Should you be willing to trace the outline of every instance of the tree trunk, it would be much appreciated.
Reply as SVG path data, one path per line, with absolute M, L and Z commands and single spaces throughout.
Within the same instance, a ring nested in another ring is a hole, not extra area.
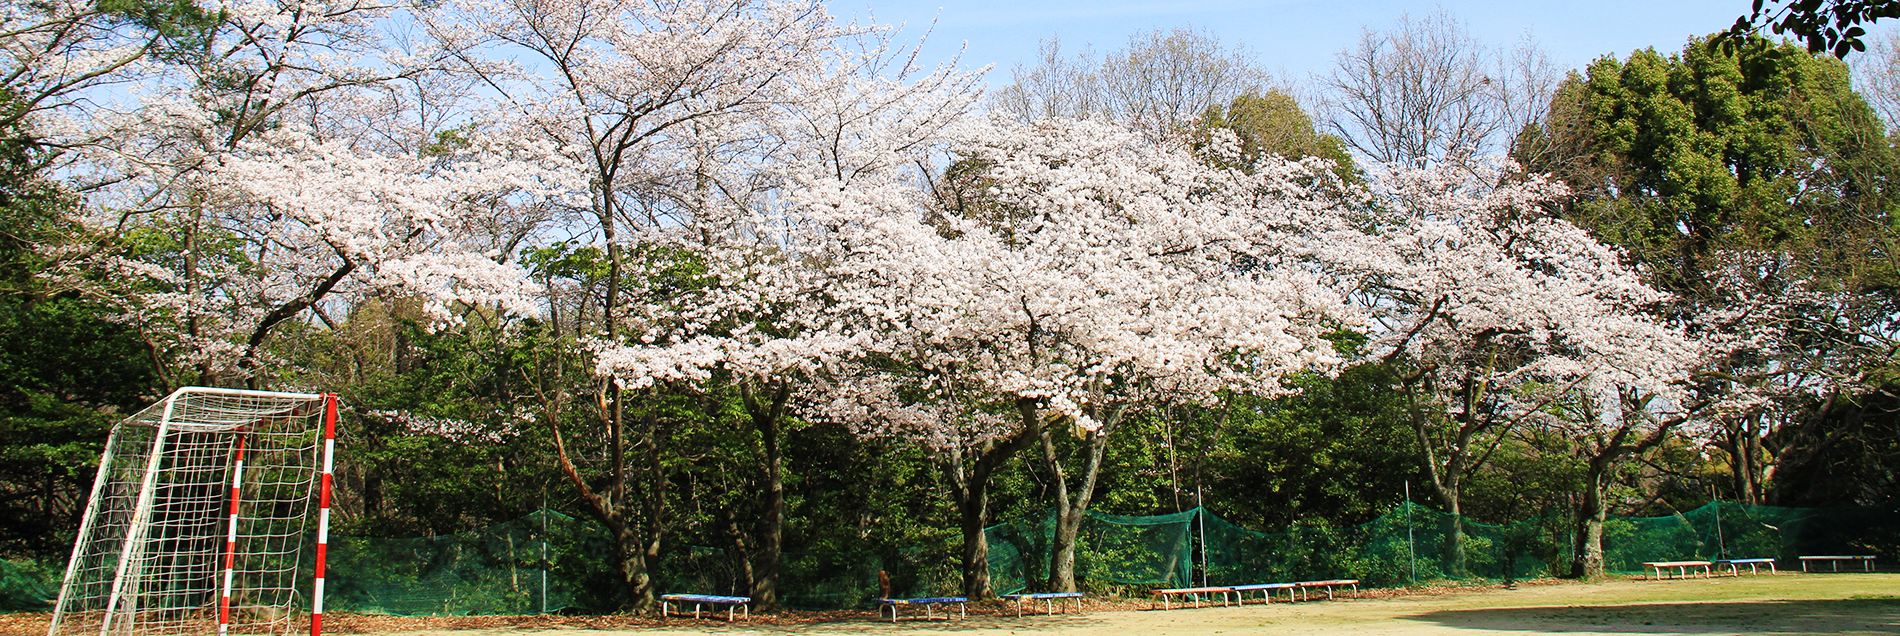
M 651 565 L 659 562 L 665 525 L 664 512 L 666 504 L 668 477 L 663 461 L 662 445 L 660 438 L 660 419 L 657 413 L 649 411 L 643 418 L 645 427 L 642 443 L 647 450 L 649 490 L 646 494 L 644 508 L 647 531 L 641 568 L 633 580 L 631 595 L 633 608 L 644 613 L 659 608 L 654 580 L 651 575 Z
M 1622 457 L 1642 453 L 1661 444 L 1675 427 L 1689 416 L 1657 423 L 1652 430 L 1634 444 L 1627 443 L 1631 436 L 1637 433 L 1637 426 L 1648 417 L 1642 410 L 1648 399 L 1626 394 L 1620 399 L 1623 421 L 1596 450 L 1590 458 L 1587 467 L 1585 490 L 1578 515 L 1577 542 L 1571 575 L 1585 580 L 1603 576 L 1605 565 L 1604 549 L 1602 544 L 1604 524 L 1607 517 L 1607 486 L 1616 464 Z M 1690 408 L 1690 412 L 1699 411 L 1703 404 Z
M 645 609 L 639 601 L 641 591 L 649 586 L 650 576 L 647 570 L 648 563 L 641 538 L 632 525 L 625 523 L 623 519 L 619 524 L 609 524 L 614 534 L 617 560 L 621 575 L 622 586 L 630 609 L 638 610 Z
M 1426 425 L 1420 420 L 1415 420 L 1415 431 L 1419 439 L 1422 463 L 1426 468 L 1428 479 L 1425 484 L 1433 497 L 1437 499 L 1449 516 L 1443 524 L 1443 540 L 1441 560 L 1444 575 L 1453 578 L 1462 578 L 1466 573 L 1461 498 L 1466 455 L 1461 446 L 1447 451 L 1447 456 L 1442 464 L 1437 460 Z
M 1447 576 L 1453 578 L 1462 578 L 1467 576 L 1465 543 L 1463 539 L 1463 521 L 1459 488 L 1453 485 L 1448 496 L 1443 499 L 1449 514 L 1444 524 L 1443 551 L 1444 571 Z
M 1073 509 L 1071 505 L 1065 473 L 1056 451 L 1052 433 L 1045 429 L 1040 436 L 1044 453 L 1044 461 L 1050 471 L 1055 490 L 1054 524 L 1048 573 L 1047 591 L 1064 592 L 1073 591 L 1075 587 L 1073 554 L 1075 533 L 1070 531 L 1071 526 L 1069 522 Z
M 1109 435 L 1119 422 L 1122 410 L 1115 406 L 1103 419 L 1102 428 L 1087 439 L 1088 460 L 1077 492 L 1072 497 L 1068 490 L 1065 475 L 1055 449 L 1051 432 L 1045 429 L 1041 436 L 1044 448 L 1044 458 L 1051 470 L 1056 487 L 1056 525 L 1052 539 L 1049 591 L 1062 592 L 1080 591 L 1075 576 L 1075 552 L 1080 526 L 1086 517 L 1107 448 Z
M 1607 515 L 1607 506 L 1604 500 L 1606 487 L 1604 480 L 1606 476 L 1593 460 L 1579 513 L 1575 535 L 1574 558 L 1571 573 L 1573 577 L 1586 580 L 1602 577 L 1605 565 L 1602 540 L 1604 525 Z
M 984 531 L 988 516 L 987 484 L 972 483 L 959 505 L 960 530 L 964 539 L 961 563 L 963 574 L 962 588 L 963 595 L 971 599 L 983 599 L 993 596 L 987 558 L 988 554 L 987 538 Z
M 963 595 L 976 601 L 993 597 L 988 565 L 988 546 L 984 530 L 988 520 L 988 484 L 993 472 L 1016 453 L 1041 439 L 1041 424 L 1036 401 L 1030 398 L 1017 398 L 1016 406 L 1024 426 L 1015 435 L 1005 440 L 992 440 L 985 442 L 977 449 L 976 456 L 966 472 L 963 466 L 963 453 L 960 448 L 948 451 L 943 466 L 952 488 L 953 499 L 959 513 L 959 524 L 964 540 L 961 563 L 963 571 Z
M 776 594 L 782 562 L 783 523 L 785 507 L 781 429 L 783 414 L 790 395 L 790 382 L 780 378 L 768 404 L 760 404 L 749 383 L 742 382 L 740 386 L 744 405 L 754 425 L 761 434 L 765 467 L 766 497 L 758 539 L 758 551 L 752 567 L 753 581 L 750 595 L 762 610 L 775 611 L 779 606 Z
M 1419 407 L 1417 397 L 1420 390 L 1414 383 L 1415 378 L 1404 381 L 1404 388 L 1408 403 L 1408 411 L 1419 446 L 1419 456 L 1428 478 L 1425 484 L 1431 494 L 1451 516 L 1444 525 L 1443 572 L 1447 577 L 1462 578 L 1465 568 L 1462 534 L 1461 499 L 1461 484 L 1471 439 L 1478 433 L 1473 421 L 1459 422 L 1455 438 L 1448 446 L 1441 464 L 1431 432 L 1433 416 L 1426 413 Z M 1472 388 L 1468 386 L 1463 394 L 1469 398 Z
M 641 549 L 641 539 L 635 525 L 629 522 L 620 507 L 588 485 L 578 469 L 573 463 L 551 401 L 544 396 L 543 400 L 548 422 L 552 430 L 556 446 L 558 463 L 563 473 L 576 488 L 582 499 L 601 522 L 607 526 L 615 541 L 615 561 L 620 571 L 623 590 L 631 609 L 643 609 L 648 606 L 639 602 L 643 595 L 650 601 L 650 578 L 647 567 L 649 563 L 648 554 L 657 552 Z

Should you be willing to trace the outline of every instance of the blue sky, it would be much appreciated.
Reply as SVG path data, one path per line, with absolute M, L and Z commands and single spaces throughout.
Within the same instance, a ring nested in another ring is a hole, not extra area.
M 1386 28 L 1402 13 L 1427 14 L 1441 6 L 1465 23 L 1474 35 L 1491 46 L 1510 43 L 1529 33 L 1561 68 L 1577 68 L 1606 53 L 1625 58 L 1630 51 L 1645 47 L 1678 51 L 1689 37 L 1721 30 L 1750 8 L 1750 0 L 1571 0 L 1560 2 L 1517 1 L 1379 2 L 1356 0 L 1108 0 L 1095 2 L 1068 0 L 837 0 L 829 4 L 832 14 L 847 18 L 873 16 L 880 23 L 906 22 L 905 34 L 919 36 L 935 17 L 937 24 L 923 55 L 930 62 L 947 61 L 968 41 L 961 66 L 974 69 L 988 63 L 996 65 L 988 80 L 995 86 L 1008 82 L 1011 67 L 1033 60 L 1040 40 L 1059 34 L 1065 49 L 1091 42 L 1098 52 L 1120 48 L 1132 32 L 1188 25 L 1209 30 L 1227 44 L 1244 44 L 1258 56 L 1264 67 L 1295 83 L 1329 68 L 1335 53 L 1356 41 L 1363 27 Z

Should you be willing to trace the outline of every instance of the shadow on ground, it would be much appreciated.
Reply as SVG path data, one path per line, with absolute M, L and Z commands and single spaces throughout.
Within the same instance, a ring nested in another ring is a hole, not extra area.
M 1851 632 L 1900 633 L 1900 597 L 1827 600 L 1646 604 L 1591 606 L 1450 610 L 1413 615 L 1404 618 L 1437 623 L 1447 627 L 1478 630 L 1598 633 L 1683 633 L 1746 632 L 1780 634 L 1834 633 Z

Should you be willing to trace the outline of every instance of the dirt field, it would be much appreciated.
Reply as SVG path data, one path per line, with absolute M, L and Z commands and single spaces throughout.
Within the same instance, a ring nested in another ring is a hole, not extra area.
M 1043 635 L 1101 636 L 1323 634 L 1422 636 L 1570 633 L 1608 636 L 1623 634 L 1900 634 L 1900 573 L 1769 576 L 1655 581 L 1615 580 L 1596 583 L 1542 582 L 1505 589 L 1470 590 L 1321 601 L 1159 611 L 1132 609 L 1146 604 L 1098 604 L 1081 614 L 1016 617 L 1000 607 L 976 608 L 968 619 L 892 623 L 874 620 L 869 612 L 839 612 L 728 624 L 715 620 L 673 619 L 665 623 L 621 617 L 491 617 L 402 619 L 342 616 L 333 617 L 337 633 L 400 633 L 404 636 L 663 636 L 704 633 L 749 634 L 824 634 L 861 636 L 950 633 L 960 636 Z M 45 629 L 45 615 L 0 615 L 0 636 L 42 636 Z

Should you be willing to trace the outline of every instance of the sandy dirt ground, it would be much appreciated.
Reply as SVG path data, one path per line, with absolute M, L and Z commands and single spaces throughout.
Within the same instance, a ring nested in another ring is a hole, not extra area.
M 1374 593 L 1362 598 L 1190 609 L 1148 610 L 1144 602 L 1094 603 L 1083 612 L 1018 618 L 1001 605 L 974 608 L 969 618 L 928 621 L 908 617 L 896 624 L 875 619 L 870 612 L 837 612 L 727 624 L 722 620 L 675 618 L 664 622 L 624 617 L 550 618 L 545 617 L 400 619 L 336 616 L 332 632 L 413 636 L 668 636 L 709 633 L 722 634 L 877 636 L 907 634 L 1099 636 L 1212 635 L 1496 636 L 1557 633 L 1610 636 L 1624 634 L 1900 634 L 1900 573 L 1720 577 L 1663 581 L 1619 580 L 1585 583 L 1547 581 L 1502 588 L 1453 590 L 1430 593 Z M 0 615 L 0 636 L 42 636 L 45 632 L 45 615 Z

